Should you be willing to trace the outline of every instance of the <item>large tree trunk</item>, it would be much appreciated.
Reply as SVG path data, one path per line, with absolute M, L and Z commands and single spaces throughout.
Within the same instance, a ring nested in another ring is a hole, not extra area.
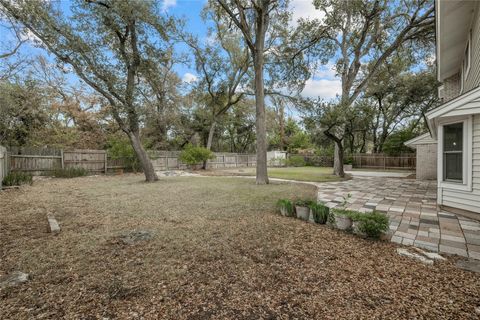
M 344 177 L 345 175 L 343 167 L 344 150 L 343 148 L 342 139 L 339 138 L 333 134 L 328 131 L 325 131 L 324 134 L 335 143 L 334 162 L 334 167 L 333 174 L 338 176 L 340 177 Z
M 335 145 L 334 166 L 334 174 L 338 176 L 343 177 L 345 176 L 343 163 L 344 153 L 342 142 L 343 141 L 335 140 Z
M 207 141 L 206 148 L 210 151 L 212 146 L 214 133 L 215 131 L 216 123 L 214 120 L 211 125 L 210 125 L 208 138 Z
M 255 62 L 255 85 L 256 119 L 256 184 L 268 184 L 267 161 L 267 147 L 266 126 L 266 122 L 264 98 L 264 90 L 263 67 L 264 62 L 263 51 L 263 47 L 261 50 L 257 50 L 257 52 L 254 56 Z
M 208 138 L 207 140 L 206 149 L 211 150 L 212 145 L 213 141 L 214 132 L 215 132 L 216 123 L 217 122 L 213 121 L 210 127 L 209 132 Z M 204 161 L 202 167 L 203 170 L 207 169 L 207 161 Z
M 280 145 L 280 150 L 284 151 L 286 150 L 286 146 L 285 127 L 284 111 L 284 107 L 282 103 L 279 108 L 279 121 Z
M 143 147 L 140 140 L 138 133 L 129 132 L 128 135 L 136 155 L 139 160 L 145 176 L 147 182 L 153 182 L 158 180 L 158 179 L 151 161 L 147 153 Z

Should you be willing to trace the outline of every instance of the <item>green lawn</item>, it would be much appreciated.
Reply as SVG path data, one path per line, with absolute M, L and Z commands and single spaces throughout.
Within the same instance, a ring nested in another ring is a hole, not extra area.
M 329 167 L 282 167 L 280 168 L 268 168 L 268 173 L 269 177 L 274 178 L 302 181 L 321 182 L 325 182 L 338 181 L 342 179 L 332 174 L 333 169 Z M 216 170 L 222 173 L 225 173 L 235 175 L 255 175 L 255 168 L 251 167 L 251 168 L 230 169 L 220 170 Z

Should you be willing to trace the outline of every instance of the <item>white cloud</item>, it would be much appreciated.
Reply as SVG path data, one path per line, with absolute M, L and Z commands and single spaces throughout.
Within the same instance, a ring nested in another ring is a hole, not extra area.
M 322 79 L 326 79 L 330 80 L 339 79 L 336 75 L 335 66 L 331 63 L 327 63 L 329 64 L 319 66 L 319 68 L 318 69 L 314 71 L 313 77 L 317 79 L 321 78 Z
M 306 81 L 304 89 L 301 94 L 306 97 L 315 98 L 319 97 L 328 100 L 334 98 L 341 93 L 341 81 L 337 79 L 332 80 L 326 79 L 310 79 Z
M 196 82 L 198 78 L 197 76 L 191 73 L 188 73 L 188 72 L 184 74 L 182 78 L 182 81 L 188 83 Z
M 313 0 L 292 0 L 290 5 L 292 12 L 292 23 L 296 26 L 298 19 L 303 18 L 317 19 L 321 19 L 324 17 L 324 13 L 321 11 L 316 9 L 313 4 Z
M 177 4 L 177 0 L 164 0 L 162 4 L 162 11 L 167 11 L 171 8 L 176 6 Z

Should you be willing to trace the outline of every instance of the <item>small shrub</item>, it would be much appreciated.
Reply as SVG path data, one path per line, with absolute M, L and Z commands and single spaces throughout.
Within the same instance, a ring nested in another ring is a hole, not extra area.
M 309 207 L 311 205 L 315 203 L 315 201 L 307 199 L 305 200 L 300 199 L 296 200 L 294 204 L 295 204 L 295 206 L 305 207 Z
M 291 156 L 287 159 L 286 164 L 287 166 L 300 167 L 307 165 L 303 156 L 294 155 L 292 156 Z
M 355 211 L 348 210 L 344 208 L 334 208 L 329 211 L 328 222 L 330 225 L 335 226 L 336 224 L 335 217 L 338 216 L 343 216 L 351 218 L 354 222 L 355 221 L 354 217 L 359 213 Z
M 365 234 L 369 237 L 374 238 L 379 238 L 382 233 L 386 232 L 389 228 L 389 221 L 388 217 L 384 214 L 376 211 L 368 213 L 364 213 L 342 209 L 332 209 L 329 218 L 329 223 L 335 224 L 335 216 L 341 215 L 346 216 L 352 219 L 356 223 L 358 231 Z
M 268 163 L 271 166 L 285 166 L 286 162 L 286 159 L 281 157 L 275 157 L 271 159 L 270 159 Z
M 353 165 L 353 156 L 349 155 L 347 156 L 345 156 L 343 163 L 346 165 Z
M 136 172 L 142 170 L 140 163 L 130 142 L 127 137 L 121 136 L 110 136 L 107 142 L 107 151 L 109 159 L 117 162 L 127 170 Z
M 57 178 L 71 178 L 84 176 L 88 175 L 88 171 L 86 169 L 79 167 L 71 167 L 73 168 L 56 169 L 53 171 L 51 175 Z
M 294 211 L 294 207 L 292 202 L 290 200 L 286 199 L 279 199 L 277 202 L 277 208 L 278 206 L 281 210 L 282 208 L 285 210 L 286 216 L 293 216 Z
M 389 228 L 389 220 L 386 215 L 376 211 L 369 213 L 357 213 L 352 219 L 358 223 L 358 227 L 357 227 L 360 232 L 365 233 L 368 237 L 375 238 L 379 238 L 382 233 L 386 232 Z
M 3 178 L 2 183 L 3 186 L 19 186 L 25 184 L 32 184 L 32 175 L 22 172 L 11 172 Z
M 337 216 L 343 216 L 350 217 L 353 221 L 357 214 L 361 214 L 360 213 L 355 211 L 349 210 L 342 208 L 334 208 L 333 210 L 332 208 L 332 213 Z
M 203 147 L 196 147 L 189 145 L 181 152 L 181 153 L 179 157 L 180 161 L 184 163 L 192 166 L 198 164 L 199 164 L 210 159 L 214 159 L 215 157 L 214 153 L 211 151 Z
M 309 206 L 312 211 L 313 217 L 315 222 L 320 224 L 324 224 L 326 223 L 329 216 L 330 210 L 330 208 L 321 203 L 313 203 Z

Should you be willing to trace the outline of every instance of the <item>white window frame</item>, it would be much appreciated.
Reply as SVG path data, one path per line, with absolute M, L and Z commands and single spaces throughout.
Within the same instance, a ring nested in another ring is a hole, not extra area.
M 473 143 L 473 123 L 472 116 L 466 117 L 450 117 L 447 119 L 439 122 L 438 131 L 438 146 L 437 144 L 438 153 L 437 157 L 438 163 L 437 173 L 438 177 L 438 185 L 440 188 L 457 190 L 468 191 L 472 191 L 473 159 L 472 161 Z M 444 172 L 444 150 L 443 146 L 444 140 L 444 125 L 455 124 L 456 123 L 463 123 L 463 151 L 462 149 L 463 159 L 462 167 L 463 173 L 461 182 L 445 181 Z

